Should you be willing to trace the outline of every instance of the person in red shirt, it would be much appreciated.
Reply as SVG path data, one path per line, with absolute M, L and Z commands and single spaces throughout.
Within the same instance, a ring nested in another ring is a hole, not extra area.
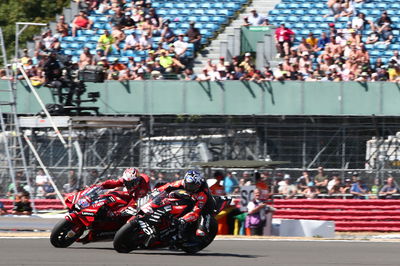
M 292 45 L 294 39 L 295 33 L 291 30 L 289 28 L 285 27 L 285 24 L 281 24 L 279 28 L 276 29 L 275 33 L 275 37 L 277 49 L 280 56 L 280 57 L 284 57 L 285 55 L 289 55 L 290 49 Z
M 257 172 L 255 176 L 255 184 L 257 189 L 259 189 L 260 193 L 260 200 L 264 202 L 268 200 L 270 194 L 269 191 L 269 184 L 268 186 L 267 181 L 268 175 L 265 173 L 261 173 L 261 174 Z
M 80 14 L 76 16 L 72 22 L 72 36 L 75 37 L 76 35 L 77 30 L 84 29 L 90 29 L 93 23 L 90 19 L 89 21 L 89 19 L 84 11 L 80 11 L 79 13 Z
M 217 170 L 214 174 L 214 178 L 216 179 L 216 183 L 214 184 L 210 187 L 210 191 L 212 195 L 220 196 L 224 196 L 226 195 L 225 190 L 223 185 L 221 185 L 221 182 L 224 178 L 224 176 L 222 172 L 218 171 Z

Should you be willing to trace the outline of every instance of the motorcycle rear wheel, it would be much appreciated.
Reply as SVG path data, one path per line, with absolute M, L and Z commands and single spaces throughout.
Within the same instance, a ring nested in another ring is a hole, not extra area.
M 197 245 L 187 245 L 183 244 L 181 248 L 184 251 L 189 254 L 194 254 L 202 250 L 212 243 L 218 232 L 218 223 L 214 217 L 212 217 L 210 221 L 210 227 L 208 235 L 207 235 L 203 237 L 199 237 L 198 240 L 199 240 Z
M 137 222 L 128 222 L 117 231 L 114 238 L 113 245 L 115 250 L 120 253 L 128 253 L 135 249 L 140 245 L 142 244 L 142 241 L 139 234 L 140 230 L 139 226 Z
M 71 222 L 64 219 L 63 219 L 55 225 L 51 233 L 50 240 L 51 243 L 54 247 L 59 248 L 65 248 L 69 246 L 75 242 L 83 233 L 84 231 L 83 229 L 77 232 L 72 236 L 68 236 L 75 224 Z

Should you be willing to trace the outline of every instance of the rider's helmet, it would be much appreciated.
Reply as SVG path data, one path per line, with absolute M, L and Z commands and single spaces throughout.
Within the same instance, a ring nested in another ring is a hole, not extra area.
M 190 170 L 185 174 L 184 179 L 184 188 L 189 192 L 196 192 L 204 185 L 205 181 L 204 179 L 198 171 L 194 170 Z
M 140 174 L 138 169 L 136 168 L 129 168 L 125 170 L 122 176 L 123 181 L 124 185 L 128 190 L 132 189 L 136 187 L 140 184 L 141 180 Z

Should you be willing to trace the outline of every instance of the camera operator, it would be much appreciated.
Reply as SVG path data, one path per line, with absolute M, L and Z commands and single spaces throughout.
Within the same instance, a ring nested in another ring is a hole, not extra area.
M 261 201 L 261 193 L 260 189 L 256 188 L 254 191 L 254 199 L 248 203 L 247 207 L 248 211 L 248 215 L 247 215 L 245 223 L 245 227 L 250 229 L 250 234 L 253 235 L 263 235 L 263 231 L 264 227 L 266 224 L 266 215 L 268 211 L 273 211 L 273 208 L 268 206 L 266 203 Z
M 56 89 L 58 97 L 59 104 L 67 106 L 73 106 L 73 96 L 75 92 L 83 94 L 85 90 L 83 85 L 79 82 L 75 82 L 73 79 L 73 72 L 76 70 L 70 61 L 70 58 L 65 56 L 59 55 L 54 51 L 52 51 L 44 65 L 44 69 L 46 81 L 46 86 Z M 63 92 L 64 87 L 68 91 L 64 94 Z

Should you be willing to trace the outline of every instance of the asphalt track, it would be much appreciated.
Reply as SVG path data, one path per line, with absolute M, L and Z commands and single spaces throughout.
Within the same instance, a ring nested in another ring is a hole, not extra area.
M 75 244 L 65 249 L 57 249 L 51 246 L 48 239 L 21 239 L 1 238 L 0 243 L 0 265 L 108 265 L 169 265 L 173 266 L 186 265 L 231 266 L 235 265 L 246 266 L 289 265 L 293 266 L 302 265 L 342 265 L 383 265 L 400 265 L 399 243 L 387 242 L 357 242 L 285 241 L 277 240 L 273 241 L 257 240 L 216 240 L 205 250 L 195 255 L 186 255 L 181 252 L 166 250 L 138 250 L 128 254 L 119 254 L 114 251 L 110 242 L 96 243 L 85 245 Z

